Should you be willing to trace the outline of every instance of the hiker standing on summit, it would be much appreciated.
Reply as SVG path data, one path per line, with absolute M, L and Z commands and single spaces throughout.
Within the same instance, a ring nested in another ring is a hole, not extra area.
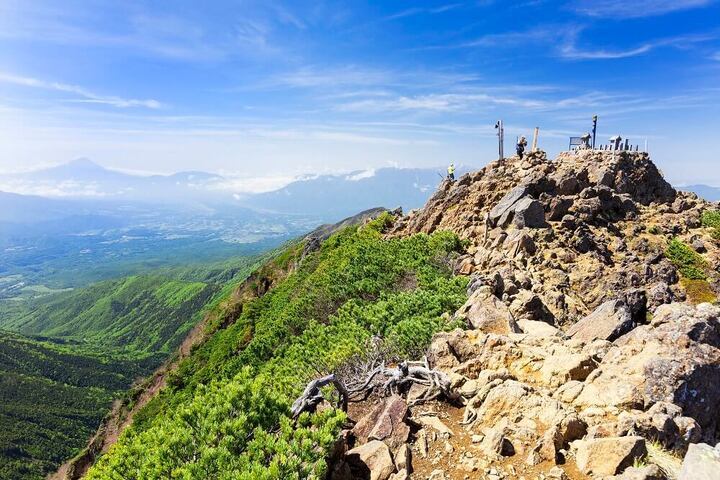
M 455 168 L 454 163 L 452 163 L 448 166 L 447 171 L 447 178 L 452 182 L 454 182 L 455 178 L 454 172 L 455 174 Z
M 516 148 L 517 155 L 518 155 L 520 159 L 522 159 L 524 154 L 525 148 L 527 145 L 527 141 L 524 136 L 521 136 L 517 143 Z

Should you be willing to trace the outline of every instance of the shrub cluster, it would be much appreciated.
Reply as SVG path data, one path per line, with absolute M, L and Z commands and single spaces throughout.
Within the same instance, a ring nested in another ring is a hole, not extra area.
M 706 271 L 708 265 L 701 255 L 696 252 L 689 246 L 675 238 L 670 241 L 665 253 L 668 259 L 676 266 L 683 277 L 692 280 L 704 280 L 707 278 Z
M 703 212 L 701 219 L 703 225 L 712 229 L 711 235 L 715 241 L 720 242 L 720 211 L 716 210 L 707 210 Z
M 383 217 L 361 228 L 349 227 L 326 240 L 320 250 L 305 257 L 287 277 L 278 281 L 268 293 L 233 310 L 239 313 L 180 364 L 166 390 L 136 415 L 133 426 L 127 429 L 113 449 L 91 470 L 88 479 L 220 478 L 265 479 L 298 478 L 323 478 L 327 470 L 325 459 L 345 416 L 335 411 L 302 416 L 296 425 L 288 417 L 290 403 L 298 396 L 309 379 L 342 366 L 349 358 L 362 356 L 372 337 L 380 337 L 398 356 L 415 356 L 425 350 L 433 333 L 456 326 L 447 313 L 455 311 L 465 300 L 466 279 L 452 276 L 447 259 L 462 248 L 457 236 L 445 232 L 386 240 L 381 237 L 389 218 Z

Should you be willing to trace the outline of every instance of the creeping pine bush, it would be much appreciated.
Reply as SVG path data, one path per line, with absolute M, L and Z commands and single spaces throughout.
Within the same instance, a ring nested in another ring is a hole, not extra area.
M 705 280 L 707 276 L 705 271 L 708 265 L 702 256 L 696 252 L 689 246 L 677 239 L 672 239 L 669 244 L 665 253 L 668 259 L 676 266 L 683 277 L 692 280 Z
M 416 358 L 427 348 L 433 333 L 458 326 L 449 316 L 466 300 L 467 279 L 453 276 L 445 260 L 463 248 L 455 235 L 445 232 L 385 240 L 381 235 L 389 220 L 385 215 L 365 226 L 345 228 L 324 242 L 321 249 L 304 258 L 293 271 L 263 296 L 243 304 L 235 321 L 217 331 L 180 364 L 168 388 L 141 410 L 113 449 L 92 469 L 89 479 L 219 478 L 246 479 L 324 478 L 327 466 L 324 461 L 345 417 L 334 411 L 302 416 L 295 425 L 289 417 L 289 406 L 310 379 L 344 365 L 351 358 L 362 357 L 372 338 L 379 337 L 399 357 Z
M 714 240 L 720 242 L 720 211 L 716 210 L 708 210 L 703 212 L 701 219 L 702 223 L 704 226 L 712 228 L 711 236 L 712 236 Z

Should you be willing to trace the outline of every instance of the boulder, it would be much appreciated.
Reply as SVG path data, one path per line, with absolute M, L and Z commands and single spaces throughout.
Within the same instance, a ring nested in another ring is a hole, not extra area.
M 510 304 L 509 309 L 514 318 L 539 321 L 545 322 L 551 325 L 555 323 L 555 319 L 553 315 L 538 295 L 528 290 L 520 290 Z
M 517 333 L 522 332 L 507 307 L 500 299 L 493 295 L 490 287 L 481 287 L 474 292 L 463 306 L 459 309 L 457 313 L 466 317 L 472 327 L 487 333 L 496 333 L 500 334 Z
M 412 467 L 411 463 L 412 457 L 411 447 L 407 444 L 402 444 L 404 445 L 400 446 L 394 456 L 395 464 L 399 472 L 406 471 L 408 474 L 412 472 Z
M 346 453 L 346 460 L 352 472 L 354 478 L 366 478 L 372 480 L 388 480 L 395 471 L 395 467 L 388 446 L 383 442 L 378 440 L 374 440 L 354 448 Z
M 550 201 L 548 207 L 548 219 L 552 221 L 560 221 L 569 211 L 573 204 L 573 200 L 570 198 L 557 197 L 553 197 Z
M 489 211 L 489 219 L 493 225 L 498 225 L 499 221 L 502 217 L 509 217 L 512 208 L 514 204 L 528 193 L 528 186 L 524 185 L 520 185 L 513 188 Z
M 525 196 L 512 207 L 513 215 L 512 223 L 518 228 L 542 228 L 547 226 L 544 209 L 541 203 L 537 200 Z
M 501 456 L 512 456 L 515 452 L 514 447 L 505 434 L 504 428 L 498 426 L 489 430 L 482 441 L 479 446 L 480 450 L 490 457 Z
M 647 456 L 645 441 L 642 437 L 617 437 L 613 438 L 599 438 L 574 441 L 576 449 L 576 462 L 579 470 L 584 474 L 603 475 L 614 475 L 622 473 L 624 469 L 632 465 L 635 460 Z
M 552 355 L 546 359 L 540 371 L 541 376 L 545 383 L 556 387 L 573 380 L 580 381 L 584 381 L 597 366 L 596 361 L 589 355 L 582 353 L 572 353 L 561 355 Z
M 528 233 L 521 230 L 516 230 L 511 232 L 510 232 L 503 242 L 505 249 L 514 257 L 521 253 L 527 256 L 533 256 L 536 252 L 536 246 L 532 238 Z
M 667 476 L 663 472 L 657 465 L 651 464 L 646 466 L 636 467 L 632 466 L 627 468 L 622 474 L 610 477 L 608 480 L 666 480 Z
M 517 321 L 517 323 L 524 333 L 535 336 L 542 337 L 558 336 L 562 334 L 559 329 L 543 321 L 521 319 Z
M 720 479 L 720 444 L 714 448 L 706 444 L 691 444 L 683 461 L 680 473 L 677 480 L 716 480 Z
M 573 402 L 578 407 L 613 407 L 646 410 L 656 403 L 665 402 L 679 406 L 683 416 L 693 418 L 701 428 L 704 441 L 714 441 L 718 427 L 717 407 L 720 403 L 720 327 L 718 320 L 719 308 L 704 303 L 695 307 L 685 304 L 669 304 L 658 307 L 650 325 L 641 325 L 617 340 L 604 356 L 597 370 L 585 382 L 584 388 Z M 697 428 L 685 421 L 679 420 L 686 434 L 690 436 L 697 435 Z
M 410 428 L 405 422 L 408 411 L 406 401 L 398 395 L 394 395 L 385 399 L 355 425 L 353 432 L 360 442 L 365 442 L 369 440 L 378 440 L 383 441 L 391 448 L 396 448 L 404 444 L 408 439 L 410 432 Z
M 599 339 L 612 341 L 631 330 L 635 327 L 631 312 L 623 302 L 619 300 L 609 300 L 598 307 L 589 315 L 580 320 L 567 331 L 567 335 L 575 339 L 588 343 L 596 339 Z

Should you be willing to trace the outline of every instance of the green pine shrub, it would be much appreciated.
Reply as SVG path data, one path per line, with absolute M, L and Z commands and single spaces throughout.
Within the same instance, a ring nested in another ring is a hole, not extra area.
M 267 294 L 243 303 L 230 322 L 219 321 L 214 325 L 223 325 L 181 363 L 168 382 L 168 387 L 142 409 L 114 447 L 91 469 L 88 479 L 224 478 L 249 479 L 324 478 L 327 467 L 324 461 L 345 417 L 337 411 L 301 416 L 295 424 L 289 417 L 289 406 L 312 377 L 342 368 L 349 360 L 369 354 L 367 347 L 377 336 L 397 358 L 417 358 L 425 351 L 434 333 L 459 326 L 450 316 L 466 300 L 467 279 L 452 276 L 449 259 L 463 249 L 458 237 L 446 232 L 384 240 L 382 235 L 390 220 L 387 214 L 362 227 L 351 227 L 334 234 L 317 251 L 294 263 L 292 272 L 278 280 Z M 293 245 L 294 253 L 281 255 L 282 262 L 295 257 L 299 247 Z
M 706 280 L 707 276 L 705 271 L 708 265 L 704 258 L 690 247 L 678 239 L 675 238 L 670 241 L 665 253 L 668 259 L 676 266 L 683 277 L 692 280 Z

